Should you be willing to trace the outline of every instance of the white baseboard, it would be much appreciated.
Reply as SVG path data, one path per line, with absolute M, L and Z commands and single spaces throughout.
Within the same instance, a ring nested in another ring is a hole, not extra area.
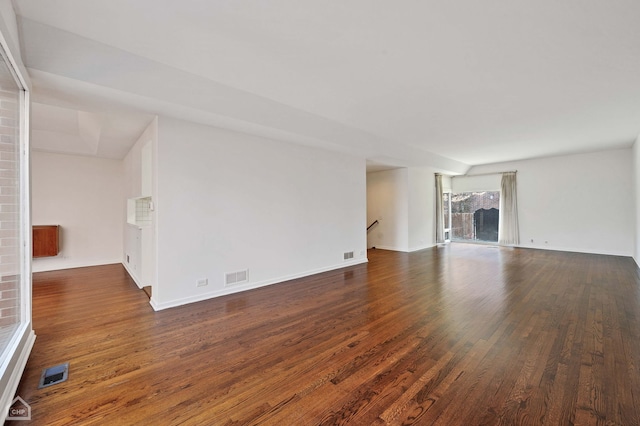
M 393 251 L 404 252 L 408 252 L 407 248 L 402 248 L 393 246 L 377 245 L 376 244 L 375 249 L 379 249 Z
M 367 258 L 361 258 L 327 267 L 282 277 L 246 284 L 248 285 L 228 288 L 206 293 L 159 303 L 152 296 L 150 303 L 153 309 L 157 311 L 184 305 L 209 299 L 226 295 L 237 293 L 283 282 L 291 280 L 305 277 L 325 272 L 369 262 Z
M 153 297 L 153 294 L 152 296 L 149 301 L 149 302 L 151 306 L 154 310 L 154 311 L 158 311 L 162 309 L 158 307 L 160 306 L 159 305 Z
M 431 244 L 429 245 L 423 245 L 409 248 L 409 252 L 413 252 L 422 250 L 430 248 L 435 247 L 435 244 Z
M 106 265 L 120 263 L 122 262 L 120 258 L 107 260 L 98 260 L 82 262 L 47 262 L 48 260 L 52 260 L 55 258 L 41 258 L 39 259 L 33 259 L 32 266 L 32 272 L 36 273 L 39 272 L 44 272 L 61 270 Z
M 144 288 L 143 287 L 142 283 L 141 283 L 139 278 L 131 271 L 125 262 L 121 262 L 123 266 L 133 280 L 140 289 Z
M 556 246 L 545 246 L 523 243 L 522 243 L 514 247 L 523 248 L 556 251 L 569 252 L 590 254 L 594 254 L 612 256 L 631 257 L 634 255 L 631 253 L 621 251 L 601 250 L 594 250 L 581 248 Z
M 432 244 L 428 245 L 424 245 L 415 247 L 407 248 L 402 248 L 391 246 L 375 246 L 375 249 L 387 250 L 391 251 L 395 251 L 407 253 L 418 251 L 430 248 L 435 247 L 435 244 Z

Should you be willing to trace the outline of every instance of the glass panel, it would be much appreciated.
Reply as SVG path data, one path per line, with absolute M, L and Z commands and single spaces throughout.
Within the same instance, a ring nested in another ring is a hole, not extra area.
M 452 239 L 457 240 L 498 242 L 499 207 L 500 205 L 500 195 L 499 191 L 486 191 L 484 192 L 479 192 L 452 194 L 451 206 L 452 226 Z
M 451 193 L 445 192 L 443 194 L 444 226 L 445 231 L 446 230 L 450 228 L 450 197 Z
M 20 133 L 21 90 L 14 78 L 4 59 L 0 57 L 0 354 L 4 354 L 10 340 L 21 321 L 22 316 L 21 307 L 21 272 L 24 259 L 20 248 L 22 237 L 20 232 L 23 220 L 20 193 L 21 172 Z

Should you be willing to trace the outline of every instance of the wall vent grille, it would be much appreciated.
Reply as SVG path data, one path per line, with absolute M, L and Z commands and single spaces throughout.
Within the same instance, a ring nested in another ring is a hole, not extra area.
M 245 270 L 239 271 L 227 273 L 225 275 L 225 285 L 226 287 L 238 285 L 249 281 L 249 269 Z
M 354 252 L 352 251 L 348 252 L 345 252 L 344 255 L 344 260 L 354 259 Z

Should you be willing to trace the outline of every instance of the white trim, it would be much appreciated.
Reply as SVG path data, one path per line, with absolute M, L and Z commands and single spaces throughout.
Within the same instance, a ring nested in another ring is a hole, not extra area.
M 16 357 L 14 352 L 14 357 L 6 362 L 3 366 L 6 369 L 11 364 L 13 364 L 10 377 L 0 398 L 0 409 L 1 411 L 0 418 L 3 422 L 8 415 L 8 412 L 21 379 L 25 367 L 36 338 L 36 336 L 29 323 L 29 328 L 22 332 L 27 332 L 25 337 L 23 333 L 22 343 L 22 349 Z M 17 346 L 20 347 L 19 343 Z
M 154 299 L 153 294 L 150 300 L 151 305 L 155 311 L 171 308 L 222 296 L 241 292 L 300 278 L 306 277 L 317 274 L 369 262 L 367 258 L 361 258 L 328 267 L 291 275 L 252 283 L 244 286 L 239 286 L 231 288 L 225 288 L 220 290 L 180 299 L 159 303 Z
M 32 267 L 34 273 L 55 271 L 88 267 L 118 264 L 122 263 L 120 258 L 115 259 L 101 260 L 96 260 L 77 263 L 58 265 L 41 269 L 37 266 L 39 265 L 41 259 L 44 263 L 48 258 L 44 258 L 40 259 L 34 259 L 33 262 L 36 267 Z
M 377 249 L 387 250 L 392 251 L 405 252 L 409 252 L 409 249 L 405 247 L 406 248 L 402 248 L 393 246 L 375 245 L 374 247 Z
M 517 245 L 500 245 L 496 243 L 495 245 L 498 245 L 502 247 L 510 247 L 526 249 L 542 250 L 553 251 L 570 252 L 588 254 L 611 256 L 625 257 L 629 257 L 633 258 L 633 253 L 630 252 L 626 253 L 617 252 L 604 250 L 592 251 L 582 248 L 563 247 L 547 246 L 527 245 L 523 244 Z
M 408 252 L 413 252 L 422 250 L 434 247 L 437 244 L 426 244 L 428 245 L 423 245 L 409 248 Z M 444 241 L 443 243 L 440 244 L 444 244 Z
M 31 262 L 32 256 L 31 197 L 31 168 L 30 145 L 30 92 L 23 87 L 20 98 L 21 106 L 20 117 L 21 119 L 19 133 L 21 154 L 20 187 L 22 230 L 23 254 L 22 265 L 21 289 L 20 287 L 22 308 L 21 320 L 31 324 L 32 316 L 32 266 Z
M 140 280 L 129 268 L 126 264 L 125 262 L 121 262 L 121 263 L 129 275 L 133 280 L 138 287 L 138 288 L 142 289 L 144 287 L 143 286 Z
M 630 257 L 635 260 L 631 253 L 624 253 L 609 251 L 591 251 L 579 248 L 547 246 L 527 245 L 526 244 L 512 245 L 501 244 L 497 242 L 491 242 L 472 240 L 453 240 L 451 244 L 467 244 L 485 246 L 507 248 L 529 249 L 536 250 L 556 251 L 577 253 L 599 255 L 625 257 Z M 636 262 L 640 269 L 640 263 Z
M 32 328 L 31 317 L 31 240 L 30 171 L 30 145 L 29 141 L 30 93 L 31 84 L 24 65 L 20 60 L 18 40 L 12 40 L 4 16 L 0 16 L 0 45 L 6 56 L 8 67 L 14 75 L 16 80 L 16 85 L 21 92 L 20 96 L 19 115 L 20 120 L 19 129 L 20 169 L 19 183 L 20 187 L 20 235 L 20 258 L 20 285 L 21 321 L 16 332 L 6 348 L 6 355 L 0 367 L 0 382 L 4 386 L 0 400 L 0 408 L 3 412 L 0 416 L 3 419 L 7 417 L 9 408 L 19 383 L 35 340 L 35 334 Z

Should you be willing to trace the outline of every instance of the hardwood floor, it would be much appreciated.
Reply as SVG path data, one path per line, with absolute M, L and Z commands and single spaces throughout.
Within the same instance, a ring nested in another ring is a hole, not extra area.
M 454 244 L 407 254 L 378 250 L 370 250 L 367 264 L 159 312 L 153 312 L 146 297 L 118 265 L 34 274 L 33 320 L 38 339 L 17 393 L 32 406 L 32 424 L 169 425 L 321 425 L 340 424 L 363 425 L 404 424 L 439 425 L 538 425 L 640 424 L 640 278 L 631 258 Z M 42 368 L 70 361 L 69 381 L 43 389 L 36 389 Z

